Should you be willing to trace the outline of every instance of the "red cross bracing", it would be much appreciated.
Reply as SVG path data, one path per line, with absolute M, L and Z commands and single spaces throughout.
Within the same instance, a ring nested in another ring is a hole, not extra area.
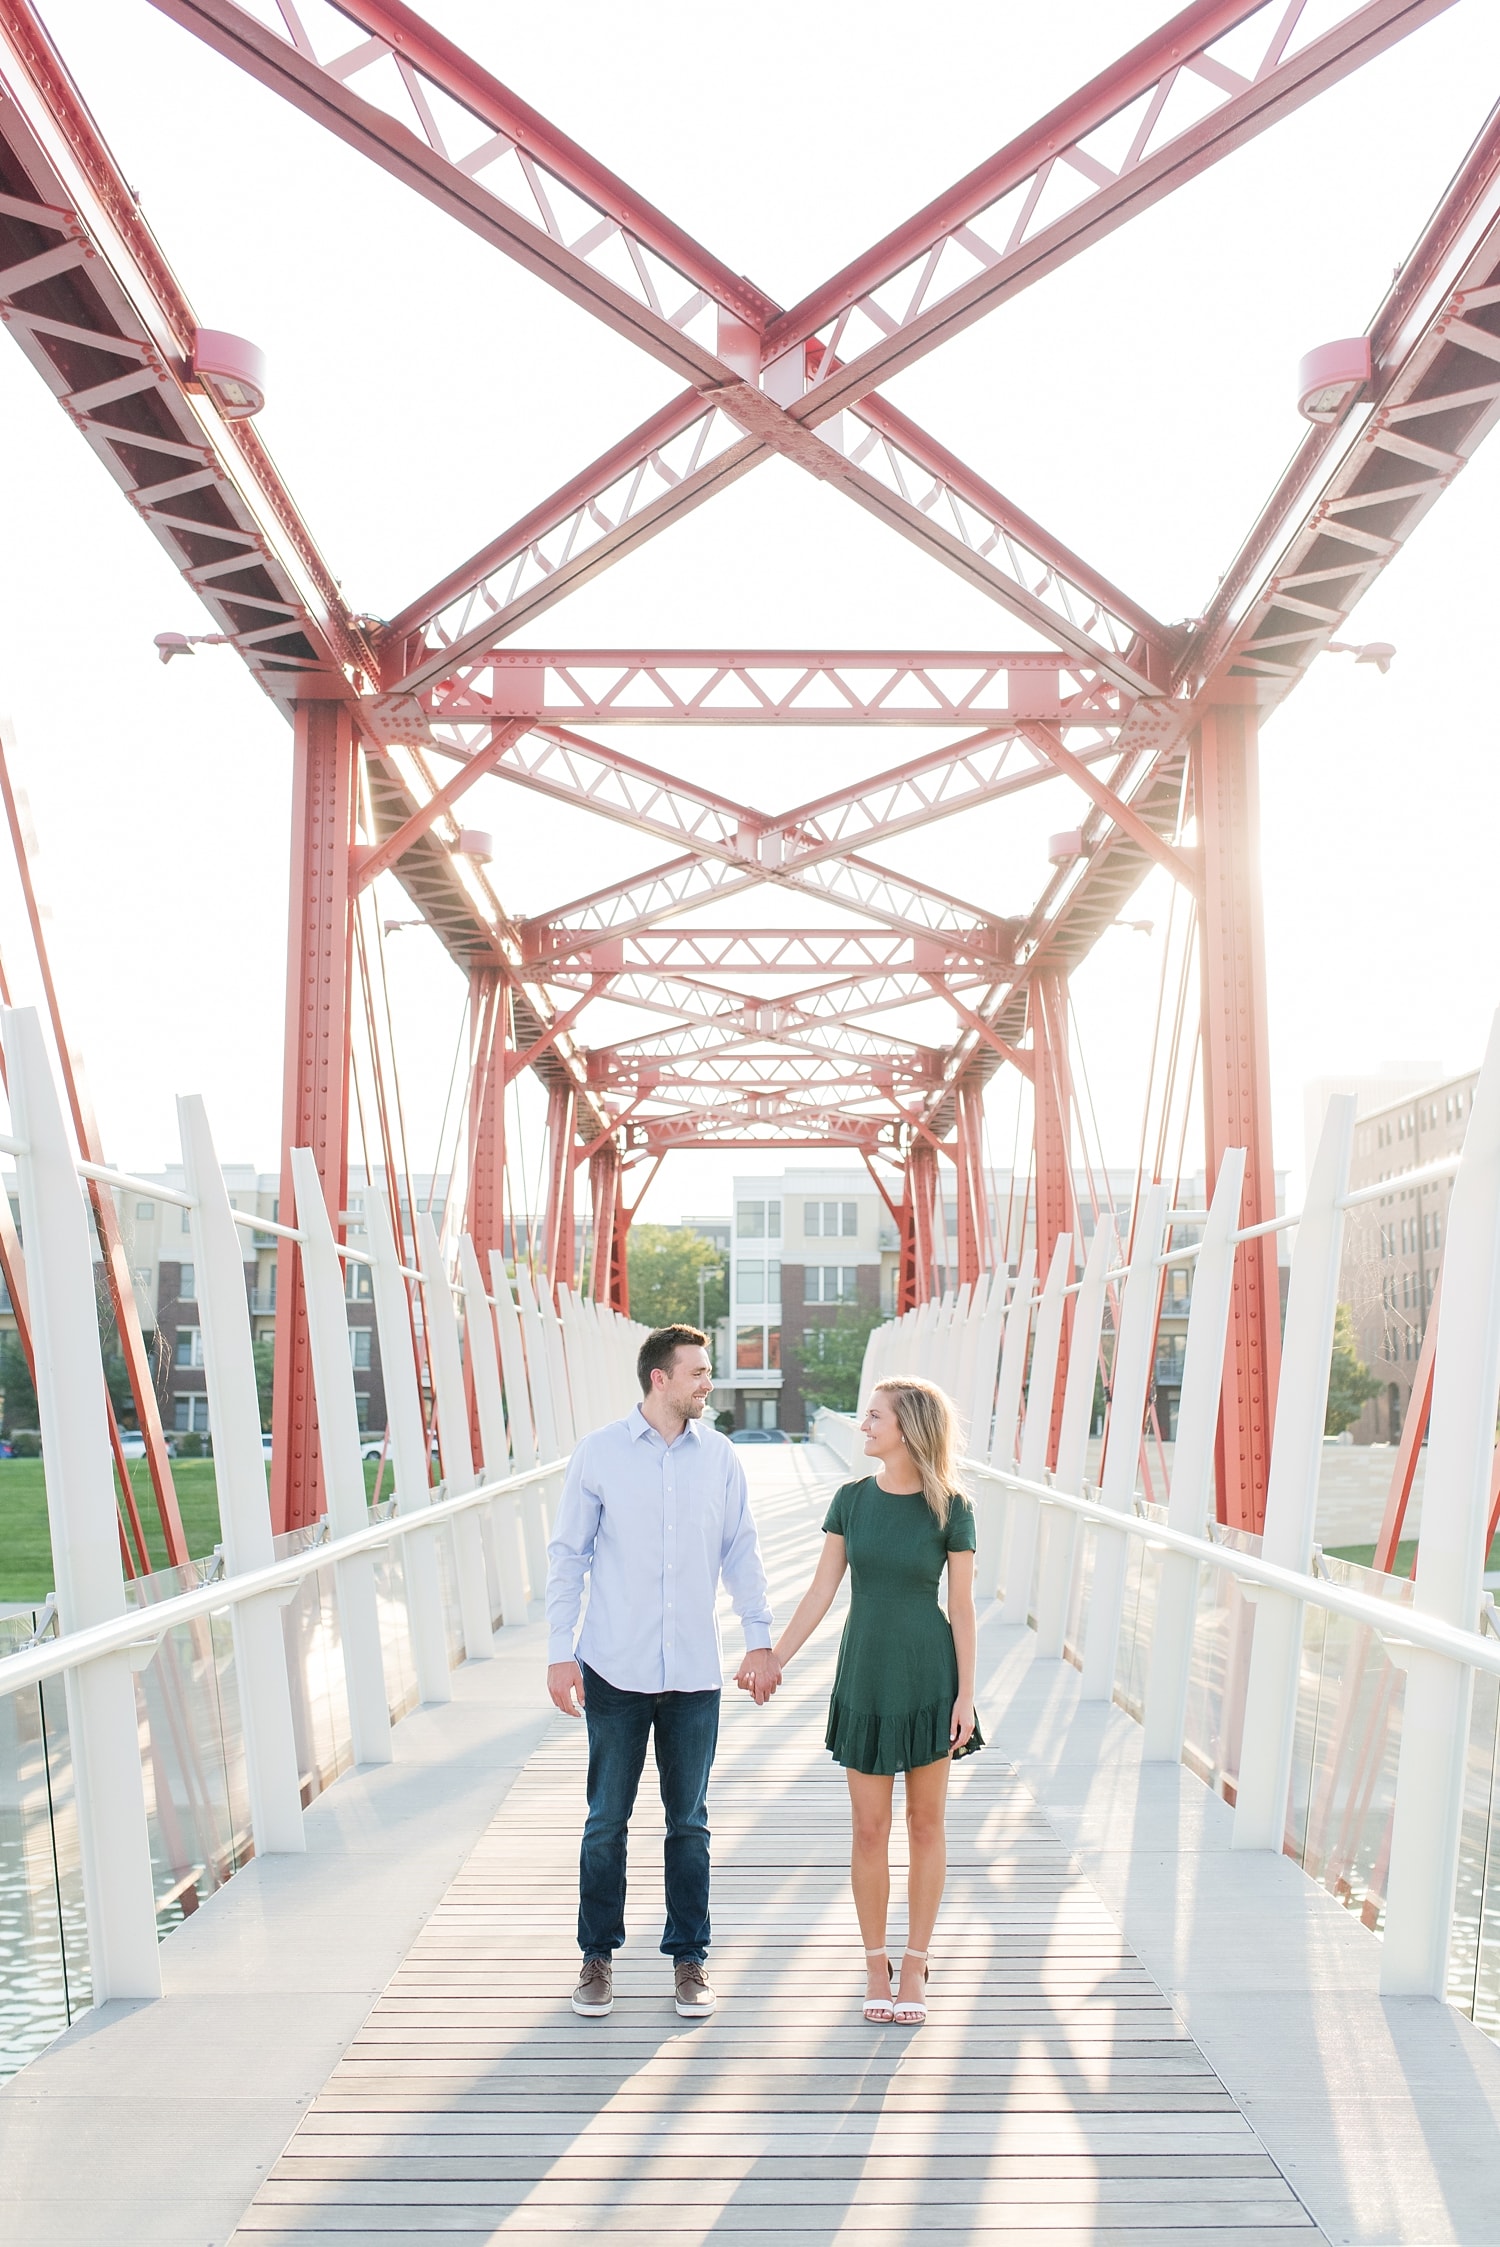
M 958 1282 L 973 1282 L 996 1253 L 982 1150 L 983 1088 L 1003 1068 L 1031 1081 L 1037 1255 L 1073 1222 L 1067 980 L 1155 867 L 1170 874 L 1197 926 L 1207 1175 L 1230 1145 L 1248 1149 L 1244 1223 L 1274 1214 L 1257 842 L 1257 735 L 1485 437 L 1500 409 L 1500 122 L 1489 120 L 1370 318 L 1348 381 L 1329 386 L 1280 482 L 1188 622 L 1164 622 L 890 400 L 892 379 L 1016 299 L 1442 14 L 1455 0 L 1196 0 L 793 305 L 743 277 L 400 0 L 119 0 L 155 8 L 476 238 L 476 257 L 512 261 L 670 371 L 672 399 L 384 620 L 352 606 L 254 426 L 254 368 L 225 371 L 30 0 L 0 0 L 0 311 L 16 343 L 296 736 L 284 1143 L 312 1146 L 336 1218 L 347 1168 L 351 1026 L 367 1002 L 359 898 L 390 872 L 472 983 L 468 1217 L 481 1253 L 503 1237 L 504 1085 L 523 1066 L 548 1090 L 548 1276 L 570 1285 L 574 1173 L 588 1171 L 600 1295 L 625 1303 L 626 1175 L 679 1147 L 853 1149 L 870 1164 L 901 1226 L 905 1301 L 932 1288 L 932 1208 L 941 1177 L 958 1201 Z M 569 596 L 775 459 L 820 482 L 992 604 L 995 631 L 978 647 L 573 646 L 562 618 Z M 464 794 L 484 778 L 620 825 L 659 852 L 648 868 L 518 918 L 460 842 Z M 902 838 L 1062 778 L 1076 791 L 1077 833 L 1020 912 L 901 871 Z M 788 803 L 721 794 L 651 760 L 654 728 L 850 728 L 887 747 L 856 782 Z M 1240 1249 L 1220 1457 L 1220 1511 L 1248 1527 L 1259 1520 L 1278 1344 L 1274 1249 L 1255 1240 Z M 282 1522 L 308 1518 L 317 1490 L 303 1306 L 292 1257 L 278 1327 L 278 1504 Z M 591 1042 L 589 1012 L 607 1000 L 634 1010 L 637 1034 Z M 940 1001 L 948 1031 L 936 1041 L 902 1035 L 903 1010 Z

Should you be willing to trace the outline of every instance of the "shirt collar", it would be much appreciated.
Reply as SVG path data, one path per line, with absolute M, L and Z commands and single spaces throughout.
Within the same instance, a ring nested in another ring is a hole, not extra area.
M 665 1444 L 659 1433 L 645 1417 L 638 1403 L 627 1417 L 627 1428 L 632 1440 L 639 1440 L 644 1436 L 654 1437 Z M 702 1420 L 689 1420 L 685 1425 L 685 1432 L 691 1436 L 695 1443 L 701 1443 Z

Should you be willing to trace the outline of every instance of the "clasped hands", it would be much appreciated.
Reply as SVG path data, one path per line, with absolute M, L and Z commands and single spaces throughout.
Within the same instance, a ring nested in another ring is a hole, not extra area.
M 747 1652 L 736 1676 L 736 1684 L 739 1689 L 750 1692 L 756 1704 L 762 1707 L 771 1698 L 782 1680 L 782 1669 L 769 1648 L 757 1648 Z

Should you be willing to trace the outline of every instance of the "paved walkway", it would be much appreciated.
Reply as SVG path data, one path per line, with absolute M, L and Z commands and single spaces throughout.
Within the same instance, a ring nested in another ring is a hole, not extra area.
M 659 1809 L 634 1833 L 629 1945 L 617 1963 L 617 2008 L 607 2023 L 580 2022 L 567 2005 L 584 1741 L 561 1726 L 539 1747 L 235 2233 L 238 2242 L 400 2234 L 459 2240 L 612 2232 L 810 2242 L 839 2236 L 1006 2233 L 1011 2241 L 1210 2240 L 1232 2247 L 1314 2233 L 1308 2215 L 1002 1754 L 991 1750 L 955 1773 L 951 1886 L 935 1954 L 931 2021 L 922 2031 L 869 2027 L 859 2019 L 860 1950 L 847 1888 L 847 1795 L 820 1739 L 835 1633 L 831 1628 L 768 1711 L 729 1694 L 714 1794 L 717 2017 L 689 2026 L 672 2012 L 669 1969 L 655 1948 L 662 1916 Z M 785 1607 L 810 1564 L 827 1479 L 800 1450 L 758 1464 L 758 1511 Z

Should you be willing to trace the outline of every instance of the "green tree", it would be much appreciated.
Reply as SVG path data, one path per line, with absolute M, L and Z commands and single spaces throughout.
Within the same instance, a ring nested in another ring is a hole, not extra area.
M 262 1431 L 271 1430 L 274 1377 L 274 1338 L 265 1335 L 252 1343 Z
M 728 1301 L 724 1255 L 713 1242 L 697 1232 L 650 1224 L 635 1224 L 628 1235 L 628 1272 L 631 1317 L 650 1327 L 679 1323 L 699 1325 L 698 1272 L 707 1266 L 721 1275 L 707 1282 L 704 1295 L 704 1322 L 709 1331 L 727 1313 Z
M 841 1309 L 830 1323 L 809 1328 L 797 1345 L 797 1356 L 803 1372 L 802 1391 L 808 1415 L 820 1407 L 849 1413 L 856 1409 L 867 1340 L 873 1329 L 884 1322 L 881 1312 L 864 1309 Z
M 1381 1385 L 1358 1355 L 1352 1312 L 1347 1304 L 1337 1305 L 1324 1434 L 1333 1436 L 1343 1433 L 1358 1417 L 1366 1401 L 1377 1393 Z

